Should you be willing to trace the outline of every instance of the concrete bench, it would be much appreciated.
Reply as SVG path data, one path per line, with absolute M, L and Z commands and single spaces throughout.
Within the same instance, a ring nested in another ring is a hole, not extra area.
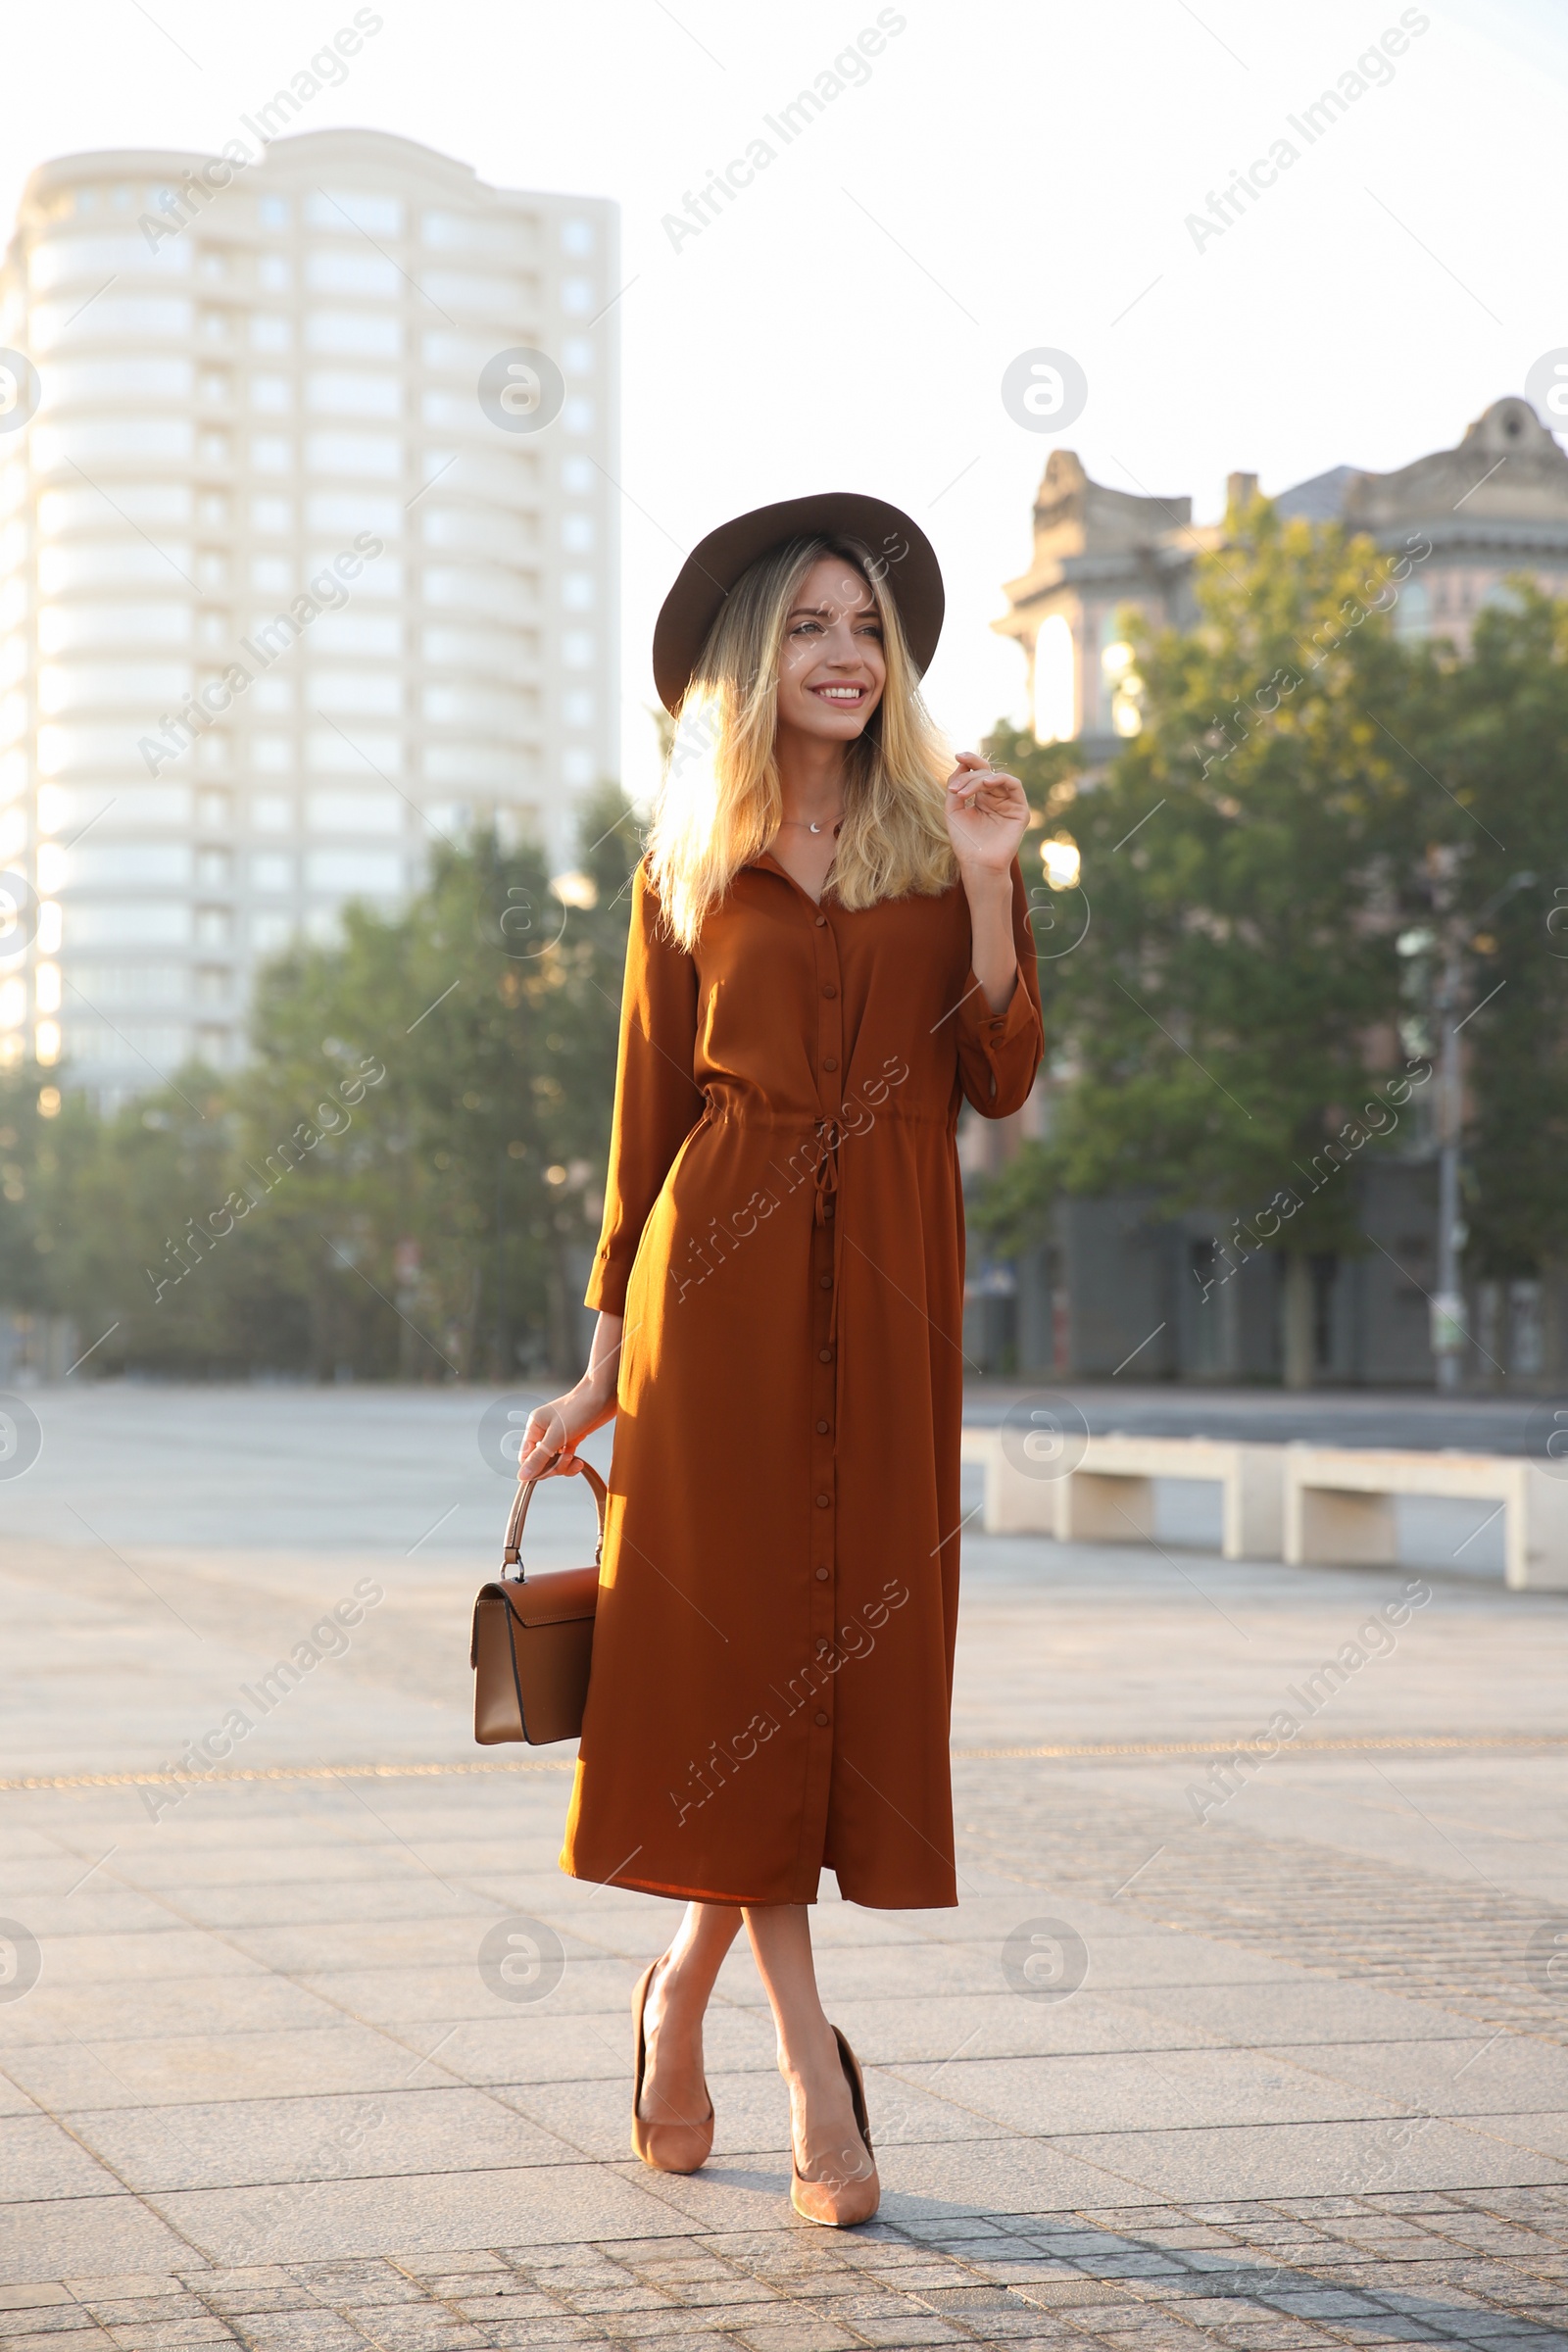
M 1396 1496 L 1410 1495 L 1497 1502 L 1505 1509 L 1506 1583 L 1512 1589 L 1568 1590 L 1568 1483 L 1529 1459 L 1482 1454 L 1333 1448 L 1295 1444 L 1284 1451 L 1284 1558 L 1288 1564 L 1388 1565 L 1397 1560 Z
M 1194 1439 L 1147 1438 L 1119 1435 L 1090 1438 L 1080 1462 L 1058 1476 L 1036 1475 L 1009 1456 L 999 1429 L 964 1429 L 961 1459 L 986 1465 L 985 1530 L 989 1533 L 1045 1533 L 1061 1541 L 1147 1542 L 1154 1535 L 1154 1479 L 1180 1479 L 1218 1483 L 1223 1505 L 1222 1555 L 1228 1559 L 1277 1559 L 1281 1556 L 1283 1446 Z

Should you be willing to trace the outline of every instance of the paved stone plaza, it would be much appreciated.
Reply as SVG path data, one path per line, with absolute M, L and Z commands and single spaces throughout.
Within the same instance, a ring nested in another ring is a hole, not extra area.
M 865 2059 L 886 2201 L 866 2231 L 813 2231 L 787 2207 L 787 2110 L 758 1980 L 738 1950 L 710 2016 L 715 2156 L 688 2181 L 647 2174 L 627 2150 L 630 1985 L 665 1937 L 674 1907 L 564 1880 L 556 1869 L 567 1759 L 473 1748 L 468 1730 L 467 1614 L 508 1493 L 476 1443 L 485 1396 L 108 1390 L 33 1395 L 45 1443 L 33 1470 L 0 1487 L 0 2330 L 12 2345 L 351 2347 L 627 2346 L 762 2352 L 924 2344 L 1290 2347 L 1400 2342 L 1568 2347 L 1568 1596 L 1504 1593 L 1484 1543 L 1429 1522 L 1413 1565 L 1376 1574 L 1224 1564 L 1200 1547 L 1097 1548 L 969 1536 L 955 1736 L 962 1902 L 955 1913 L 883 1915 L 822 1901 L 818 1936 L 827 2005 Z M 586 1556 L 589 1514 L 581 1489 L 541 1495 L 537 1565 Z M 1217 1771 L 1214 1762 L 1283 1713 L 1301 1723 L 1267 1761 Z M 180 1755 L 229 1720 L 229 1758 L 197 1782 Z M 339 1600 L 365 1611 L 349 1633 L 310 1635 Z

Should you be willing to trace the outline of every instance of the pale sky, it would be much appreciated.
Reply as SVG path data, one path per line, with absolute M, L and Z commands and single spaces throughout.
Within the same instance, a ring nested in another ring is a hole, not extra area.
M 1568 14 L 1549 0 L 1458 0 L 1446 7 L 1338 0 L 1284 11 L 1272 0 L 838 0 L 807 12 L 707 0 L 603 0 L 553 9 L 477 0 L 376 0 L 383 26 L 297 126 L 372 125 L 472 163 L 495 185 L 604 194 L 622 206 L 623 774 L 642 793 L 656 772 L 648 647 L 654 615 L 687 546 L 734 512 L 820 488 L 865 488 L 905 506 L 933 537 L 947 576 L 950 617 L 927 690 L 939 720 L 963 744 L 1021 704 L 1021 657 L 987 628 L 1028 559 L 1031 496 L 1058 440 L 1112 487 L 1193 497 L 1197 520 L 1218 514 L 1229 469 L 1256 471 L 1267 491 L 1348 462 L 1384 470 L 1457 440 L 1467 422 L 1568 338 L 1561 179 L 1568 85 Z M 74 0 L 10 14 L 0 107 L 0 195 L 8 226 L 26 172 L 56 154 L 126 146 L 217 147 L 355 13 L 356 0 L 275 0 L 264 11 L 202 0 Z M 1084 412 L 1057 437 L 1023 429 L 1002 406 L 1001 377 L 1021 352 L 1067 351 L 1088 378 Z M 788 145 L 764 125 L 880 19 L 886 41 L 866 72 Z M 662 219 L 760 137 L 776 153 L 728 210 L 675 249 Z M 1253 207 L 1199 247 L 1186 218 L 1283 138 L 1298 151 Z M 1404 52 L 1310 145 L 1288 124 L 1402 24 Z

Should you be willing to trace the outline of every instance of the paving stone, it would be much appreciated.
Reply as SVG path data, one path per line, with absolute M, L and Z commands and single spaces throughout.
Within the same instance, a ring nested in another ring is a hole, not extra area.
M 69 2295 L 59 2308 L 31 2306 L 0 2312 L 0 2343 L 8 2351 L 23 2338 L 54 2335 L 69 2338 L 84 2330 L 91 2331 L 95 2324 Z
M 748 2352 L 843 2352 L 857 2341 L 855 2335 L 816 2313 L 776 2320 L 746 2321 L 736 2331 L 732 2340 L 748 2348 Z
M 117 2338 L 97 2327 L 78 2327 L 69 2330 L 49 2331 L 25 2331 L 6 2337 L 7 2352 L 110 2352 Z
M 554 1867 L 566 1783 L 561 1773 L 211 1786 L 156 1826 L 122 1790 L 14 1792 L 0 1842 L 51 1960 L 37 1996 L 0 2011 L 0 2348 L 244 2343 L 274 2352 L 505 2352 L 508 2346 L 761 2352 L 956 2343 L 1158 2352 L 1288 2352 L 1417 2342 L 1568 2350 L 1568 2006 L 1530 1989 L 1520 1961 L 1529 1931 L 1565 1899 L 1546 1847 L 1561 1819 L 1534 1762 L 1483 1749 L 1390 1763 L 1407 1807 L 1357 1758 L 1282 1761 L 1200 1837 L 1183 1808 L 1191 1758 L 960 1757 L 956 1773 L 964 1897 L 956 1913 L 874 1915 L 822 1896 L 815 1919 L 822 1984 L 866 2063 L 886 2195 L 867 2231 L 814 2232 L 792 2216 L 770 2023 L 744 1944 L 725 1963 L 707 2042 L 720 2122 L 713 2165 L 690 2180 L 648 2175 L 625 2152 L 628 1989 L 669 1934 L 676 1907 L 564 1880 Z M 1140 1555 L 979 1538 L 968 1545 L 956 1717 L 960 1747 L 1159 1737 L 1161 1721 L 1233 1739 L 1395 1579 L 1193 1562 L 1249 1641 L 1223 1634 L 1202 1596 Z M 1548 1721 L 1568 1659 L 1568 1614 L 1535 1596 L 1446 1587 L 1380 1700 L 1412 1730 Z M 379 1565 L 398 1638 L 353 1653 L 356 1738 L 373 1723 L 382 1760 L 473 1761 L 462 1691 L 426 1662 L 428 1624 L 452 1612 L 453 1571 L 419 1561 Z M 13 1540 L 0 1581 L 0 1643 L 32 1690 L 68 1690 L 83 1606 L 151 1626 L 156 1602 L 74 1576 L 72 1616 L 36 1612 L 60 1586 L 60 1553 Z M 248 1609 L 258 1653 L 344 1561 L 202 1552 L 160 1559 L 156 1573 L 204 1626 Z M 556 1995 L 532 2008 L 495 2002 L 473 1962 L 481 1933 L 509 1907 L 550 1922 L 569 1959 Z M 1091 1952 L 1089 1981 L 1066 2002 L 1010 1993 L 998 1955 L 1012 1927 L 1044 1914 L 1077 1923 Z M 201 1722 L 184 1664 L 149 1642 L 87 1764 L 151 1707 L 184 1730 Z M 278 1720 L 278 1756 L 305 1760 L 322 1726 Z M 339 2141 L 336 2126 L 377 2100 L 387 2120 Z M 1445 1823 L 1471 1865 L 1425 1829 L 1415 1805 Z M 112 1844 L 116 1873 L 66 1892 Z

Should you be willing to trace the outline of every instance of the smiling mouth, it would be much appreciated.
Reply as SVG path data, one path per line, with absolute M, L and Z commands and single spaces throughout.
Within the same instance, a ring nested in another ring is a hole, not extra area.
M 862 685 L 829 685 L 809 688 L 812 694 L 836 707 L 856 708 L 866 699 L 869 689 Z

